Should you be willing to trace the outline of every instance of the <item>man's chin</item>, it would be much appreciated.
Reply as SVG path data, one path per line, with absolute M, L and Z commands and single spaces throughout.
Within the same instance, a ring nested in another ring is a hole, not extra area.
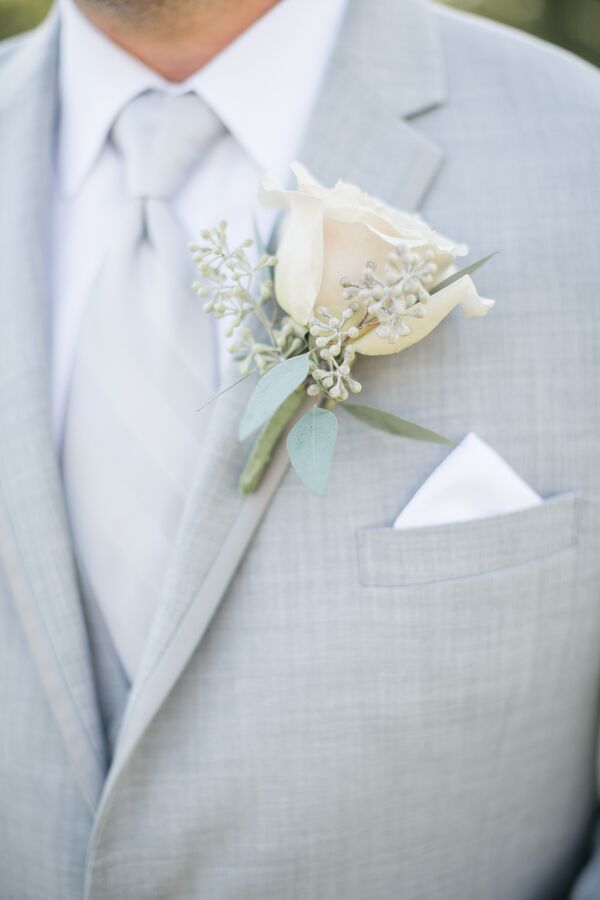
M 184 10 L 198 9 L 203 6 L 210 7 L 215 5 L 215 0 L 75 0 L 81 8 L 94 8 L 126 17 L 147 18 L 157 13 L 175 13 Z

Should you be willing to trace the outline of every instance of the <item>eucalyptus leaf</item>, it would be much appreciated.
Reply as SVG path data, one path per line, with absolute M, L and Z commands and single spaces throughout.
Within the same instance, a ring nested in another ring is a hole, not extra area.
M 268 421 L 290 394 L 296 390 L 307 376 L 309 367 L 309 354 L 305 353 L 299 356 L 293 357 L 280 363 L 262 376 L 255 387 L 241 420 L 239 428 L 239 439 L 244 440 L 251 434 Z
M 321 496 L 326 492 L 337 435 L 337 418 L 332 412 L 315 406 L 299 420 L 289 433 L 287 440 L 287 448 L 291 463 L 299 477 L 308 487 Z
M 454 283 L 463 277 L 471 274 L 480 268 L 497 254 L 497 251 L 477 261 L 453 274 L 438 284 L 430 291 L 430 295 L 433 295 Z
M 447 445 L 455 447 L 455 442 L 435 432 L 392 414 L 367 405 L 348 403 L 340 407 L 347 412 L 367 425 L 391 434 L 417 440 Z

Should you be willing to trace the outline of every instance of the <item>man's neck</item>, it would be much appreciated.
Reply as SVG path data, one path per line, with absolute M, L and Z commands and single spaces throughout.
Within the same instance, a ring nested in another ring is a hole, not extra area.
M 171 82 L 181 82 L 203 67 L 278 2 L 278 0 L 223 0 L 218 3 L 196 4 L 183 15 L 165 10 L 150 18 L 132 13 L 127 15 L 87 0 L 77 0 L 78 6 L 89 21 L 102 31 L 116 44 Z

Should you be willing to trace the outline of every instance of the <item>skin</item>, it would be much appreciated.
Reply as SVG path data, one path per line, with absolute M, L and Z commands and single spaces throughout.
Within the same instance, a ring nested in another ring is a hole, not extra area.
M 201 68 L 276 4 L 277 0 L 77 0 L 78 6 L 87 18 L 119 46 L 170 81 L 179 83 Z

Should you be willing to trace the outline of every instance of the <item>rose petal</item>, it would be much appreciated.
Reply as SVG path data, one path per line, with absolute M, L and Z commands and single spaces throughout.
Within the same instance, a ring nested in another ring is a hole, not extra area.
M 289 212 L 285 222 L 282 236 L 277 251 L 278 262 L 275 269 L 275 287 L 277 302 L 290 316 L 300 324 L 305 325 L 312 313 L 321 283 L 323 271 L 323 205 L 318 199 L 299 192 L 291 192 L 288 196 Z
M 481 297 L 478 295 L 476 290 L 468 293 L 461 302 L 461 307 L 465 317 L 481 317 L 487 314 L 495 304 L 495 300 Z
M 376 264 L 377 271 L 382 273 L 385 261 L 390 252 L 390 247 L 373 234 L 362 222 L 350 224 L 336 220 L 326 215 L 324 222 L 324 245 L 326 250 L 323 265 L 323 275 L 317 301 L 317 306 L 325 306 L 333 315 L 340 315 L 350 302 L 344 298 L 344 290 L 340 283 L 340 278 L 348 278 L 352 281 L 358 281 L 364 273 L 366 264 L 370 260 Z
M 391 343 L 385 339 L 377 336 L 375 329 L 353 342 L 356 350 L 365 355 L 386 355 L 401 352 L 429 335 L 438 324 L 460 303 L 466 316 L 481 316 L 487 314 L 495 302 L 479 297 L 472 279 L 468 276 L 464 276 L 457 281 L 432 296 L 427 304 L 427 312 L 423 318 L 408 318 L 406 321 L 411 333 L 404 337 L 399 338 L 397 342 Z
M 289 198 L 293 191 L 287 191 L 282 188 L 276 178 L 269 171 L 262 176 L 259 183 L 258 198 L 260 203 L 267 208 L 281 208 L 285 209 L 289 208 Z
M 314 177 L 302 163 L 296 161 L 291 164 L 291 169 L 297 180 L 298 188 L 301 188 L 307 186 L 319 188 L 322 190 L 326 190 Z

